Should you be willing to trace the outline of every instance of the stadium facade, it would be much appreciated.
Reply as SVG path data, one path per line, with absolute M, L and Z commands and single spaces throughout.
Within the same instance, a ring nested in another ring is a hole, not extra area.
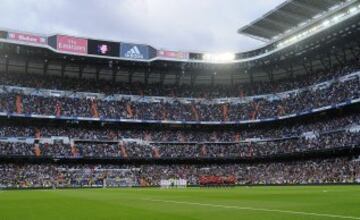
M 285 184 L 355 184 L 360 182 L 359 144 L 360 120 L 359 108 L 360 96 L 360 42 L 358 38 L 360 30 L 360 2 L 355 0 L 339 1 L 320 1 L 290 0 L 238 31 L 266 42 L 263 47 L 247 52 L 215 54 L 157 49 L 149 45 L 106 40 L 58 34 L 44 35 L 4 29 L 0 31 L 0 187 L 11 188 L 134 186 L 187 185 Z

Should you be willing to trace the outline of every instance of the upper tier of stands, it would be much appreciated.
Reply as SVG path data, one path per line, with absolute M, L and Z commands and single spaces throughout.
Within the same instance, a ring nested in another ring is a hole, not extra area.
M 348 74 L 360 70 L 360 64 L 358 60 L 354 60 L 344 67 L 335 66 L 332 70 L 324 71 L 318 71 L 310 75 L 301 75 L 270 82 L 260 82 L 239 84 L 227 85 L 185 85 L 177 85 L 143 84 L 139 82 L 135 82 L 131 84 L 123 82 L 115 82 L 101 79 L 97 80 L 93 79 L 84 79 L 63 77 L 52 75 L 25 74 L 21 73 L 0 73 L 0 85 L 7 85 L 25 87 L 29 87 L 39 89 L 64 90 L 79 92 L 102 93 L 109 95 L 115 94 L 147 96 L 162 96 L 182 98 L 203 98 L 208 99 L 215 98 L 238 97 L 254 96 L 278 93 L 298 89 L 328 81 Z
M 66 92 L 60 92 L 28 88 L 3 86 L 0 90 L 0 111 L 2 115 L 12 114 L 41 117 L 64 117 L 81 118 L 85 120 L 100 119 L 106 119 L 115 121 L 125 119 L 132 121 L 145 120 L 162 123 L 162 121 L 179 122 L 229 122 L 233 123 L 254 122 L 261 120 L 275 120 L 279 118 L 287 118 L 340 106 L 359 102 L 360 94 L 359 71 L 338 78 L 308 87 L 279 94 L 264 96 L 257 96 L 245 98 L 202 100 L 195 99 L 191 100 L 167 98 L 144 98 L 137 96 L 101 96 L 97 94 Z

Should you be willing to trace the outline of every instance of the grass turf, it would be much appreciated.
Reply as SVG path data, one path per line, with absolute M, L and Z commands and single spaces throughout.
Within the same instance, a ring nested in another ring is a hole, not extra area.
M 8 191 L 0 191 L 0 220 L 73 220 L 131 220 L 136 219 L 163 220 L 190 219 L 205 220 L 271 219 L 282 220 L 289 219 L 293 220 L 308 219 L 360 219 L 360 186 L 313 186 L 303 187 L 297 186 L 295 187 L 262 187 L 212 188 L 162 189 L 87 189 Z

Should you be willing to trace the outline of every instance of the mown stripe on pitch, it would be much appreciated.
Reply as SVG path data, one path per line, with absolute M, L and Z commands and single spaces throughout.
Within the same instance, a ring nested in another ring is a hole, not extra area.
M 276 209 L 256 208 L 250 207 L 232 206 L 217 204 L 202 203 L 183 201 L 164 200 L 150 199 L 141 199 L 144 201 L 154 202 L 167 203 L 179 204 L 190 205 L 194 205 L 211 207 L 216 208 L 234 209 L 241 210 L 257 211 L 266 212 L 273 212 L 289 214 L 295 215 L 314 216 L 330 218 L 347 219 L 349 219 L 360 220 L 360 217 L 329 214 L 322 213 L 304 212 L 298 211 L 282 210 Z

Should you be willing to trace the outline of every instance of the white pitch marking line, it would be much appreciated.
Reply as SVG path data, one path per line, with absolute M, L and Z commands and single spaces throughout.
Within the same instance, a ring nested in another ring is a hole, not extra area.
M 314 216 L 331 218 L 346 219 L 351 219 L 360 220 L 360 217 L 351 216 L 347 216 L 330 214 L 319 213 L 305 212 L 298 211 L 282 210 L 275 209 L 255 208 L 251 207 L 231 206 L 215 204 L 201 203 L 182 201 L 163 200 L 149 199 L 141 199 L 145 201 L 155 202 L 170 203 L 177 204 L 194 205 L 211 207 L 218 208 L 232 209 L 245 210 L 255 211 L 270 212 L 284 213 L 288 214 L 299 215 Z

